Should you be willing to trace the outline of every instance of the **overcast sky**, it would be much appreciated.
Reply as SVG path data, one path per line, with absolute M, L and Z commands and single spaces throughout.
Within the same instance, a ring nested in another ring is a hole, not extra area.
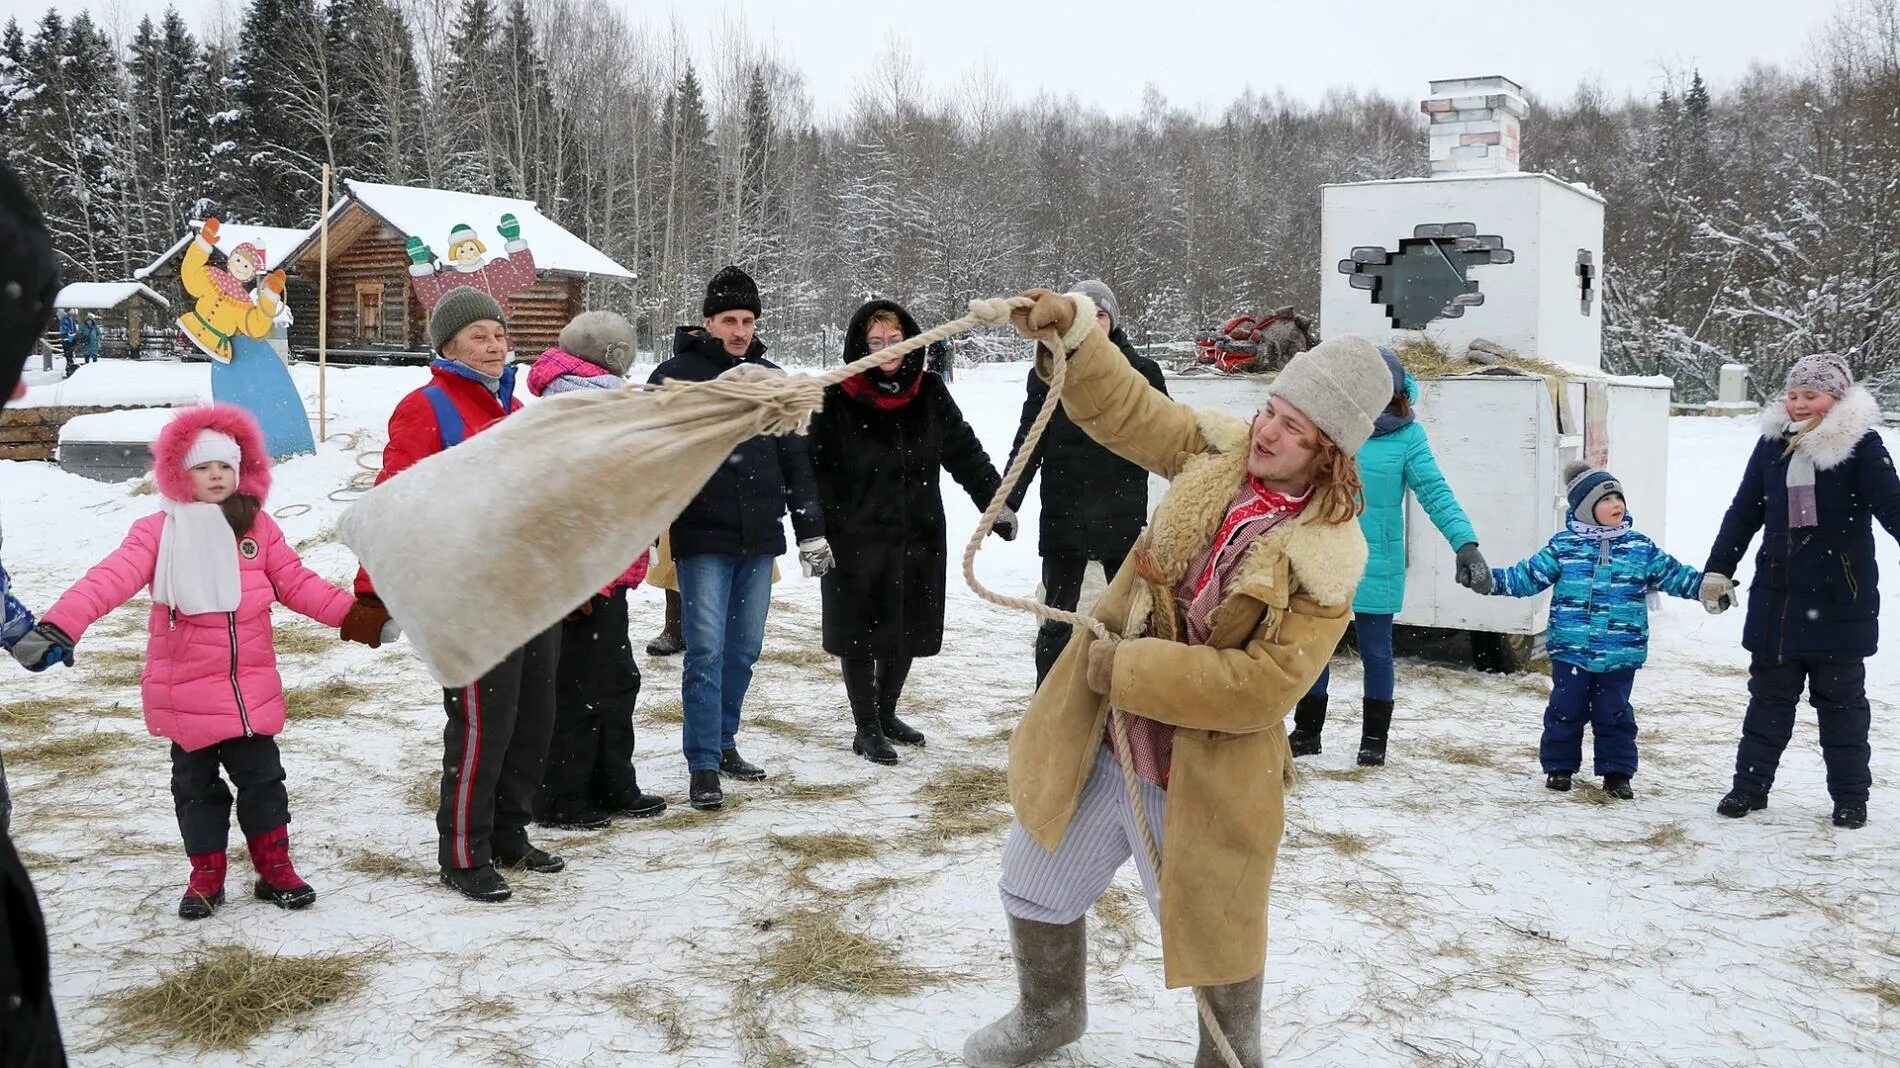
M 1753 62 L 1798 63 L 1838 0 L 1252 0 L 934 0 L 924 3 L 865 0 L 792 0 L 685 4 L 599 0 L 620 5 L 636 20 L 658 26 L 676 17 L 700 50 L 731 12 L 741 12 L 756 37 L 770 41 L 806 78 L 821 116 L 842 109 L 895 31 L 919 62 L 927 90 L 949 91 L 986 60 L 1019 100 L 1044 89 L 1117 114 L 1138 110 L 1145 84 L 1154 83 L 1172 104 L 1212 114 L 1248 88 L 1316 101 L 1329 87 L 1355 86 L 1407 98 L 1422 96 L 1431 78 L 1503 73 L 1543 96 L 1565 97 L 1581 81 L 1598 80 L 1614 94 L 1654 92 L 1669 74 L 1698 66 L 1718 89 L 1740 77 Z M 89 6 L 106 25 L 129 24 L 164 0 L 103 0 L 85 5 L 62 0 L 62 12 Z M 194 25 L 205 25 L 219 8 L 241 12 L 239 0 L 176 0 Z M 0 16 L 37 20 L 49 4 L 43 0 L 0 0 Z

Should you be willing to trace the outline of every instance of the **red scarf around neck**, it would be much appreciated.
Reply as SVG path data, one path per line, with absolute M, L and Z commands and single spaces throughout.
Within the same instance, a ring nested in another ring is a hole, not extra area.
M 894 394 L 880 390 L 864 375 L 857 375 L 843 381 L 842 386 L 846 394 L 856 401 L 886 411 L 900 409 L 912 401 L 920 391 L 923 376 L 920 372 L 903 392 Z

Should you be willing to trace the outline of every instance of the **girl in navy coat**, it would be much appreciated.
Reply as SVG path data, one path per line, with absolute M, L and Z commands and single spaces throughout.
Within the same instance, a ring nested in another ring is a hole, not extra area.
M 1759 439 L 1708 559 L 1700 599 L 1713 612 L 1734 598 L 1733 573 L 1758 529 L 1763 533 L 1748 601 L 1743 643 L 1751 654 L 1749 695 L 1732 788 L 1716 807 L 1723 816 L 1740 817 L 1765 807 L 1781 754 L 1791 737 L 1803 686 L 1817 712 L 1835 827 L 1863 827 L 1871 778 L 1864 660 L 1877 650 L 1879 594 L 1872 520 L 1900 539 L 1900 480 L 1879 435 L 1880 413 L 1873 396 L 1855 384 L 1844 358 L 1814 354 L 1799 361 L 1789 372 L 1784 397 L 1768 406 Z

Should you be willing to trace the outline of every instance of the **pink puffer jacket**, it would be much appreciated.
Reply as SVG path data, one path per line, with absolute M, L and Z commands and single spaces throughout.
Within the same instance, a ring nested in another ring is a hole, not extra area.
M 276 668 L 271 610 L 277 602 L 328 627 L 340 627 L 354 597 L 306 568 L 270 515 L 260 512 L 247 536 L 240 540 L 241 601 L 236 612 L 177 616 L 165 605 L 154 603 L 148 618 L 149 641 L 141 685 L 147 730 L 193 751 L 237 736 L 279 734 L 286 723 L 283 684 Z M 158 513 L 137 520 L 121 546 L 81 578 L 42 618 L 78 642 L 92 624 L 152 584 L 165 516 Z M 260 497 L 268 490 L 268 459 L 254 421 L 240 410 L 221 405 L 190 410 L 169 424 L 153 448 L 158 468 L 179 463 L 199 429 L 208 426 L 233 435 L 244 451 L 239 490 Z M 167 497 L 190 486 L 175 476 L 156 480 Z

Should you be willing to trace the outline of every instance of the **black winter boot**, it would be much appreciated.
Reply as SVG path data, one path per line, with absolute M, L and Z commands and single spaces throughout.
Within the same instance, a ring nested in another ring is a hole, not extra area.
M 1328 698 L 1327 694 L 1308 694 L 1299 700 L 1294 710 L 1294 728 L 1287 736 L 1293 757 L 1316 755 L 1322 753 L 1321 737 L 1326 717 Z
M 1260 1044 L 1261 976 L 1216 987 L 1201 988 L 1226 1040 L 1243 1068 L 1260 1068 L 1264 1063 Z M 1201 1037 L 1194 1068 L 1227 1068 L 1228 1063 L 1222 1055 L 1197 1007 L 1196 1015 Z
M 1848 829 L 1858 829 L 1865 826 L 1867 819 L 1866 805 L 1862 803 L 1836 803 L 1832 816 L 1832 826 Z
M 1572 773 L 1552 773 L 1547 776 L 1546 785 L 1549 790 L 1560 792 L 1569 792 L 1572 788 Z
M 1767 796 L 1763 794 L 1753 794 L 1738 787 L 1733 789 L 1719 801 L 1716 810 L 1720 815 L 1731 818 L 1741 818 L 1753 811 L 1758 811 L 1767 808 Z
M 844 658 L 842 662 L 844 683 L 855 728 L 851 751 L 873 763 L 883 765 L 896 765 L 899 758 L 881 729 L 874 665 L 866 659 Z
M 1087 960 L 1086 919 L 1060 925 L 1009 917 L 1008 921 L 1019 986 L 1019 1002 L 1013 1011 L 969 1037 L 963 1051 L 965 1064 L 973 1068 L 1015 1068 L 1078 1040 L 1087 1028 L 1086 964 Z
M 690 772 L 689 802 L 692 808 L 702 811 L 716 810 L 723 807 L 724 799 L 719 771 L 709 769 Z
M 722 750 L 719 772 L 723 775 L 745 781 L 758 781 L 766 778 L 766 771 L 746 761 L 735 747 Z
M 647 644 L 646 651 L 649 656 L 664 657 L 676 655 L 684 651 L 681 617 L 681 595 L 676 591 L 665 591 L 665 620 L 662 631 Z
M 652 818 L 665 812 L 668 806 L 667 800 L 659 795 L 647 793 L 639 789 L 637 783 L 629 796 L 612 798 L 602 806 L 615 815 L 638 819 Z
M 876 672 L 878 720 L 881 732 L 892 742 L 903 745 L 921 747 L 925 745 L 926 739 L 923 733 L 913 728 L 897 717 L 896 707 L 911 665 L 910 658 L 879 660 Z
M 607 827 L 612 823 L 612 814 L 607 811 L 589 806 L 570 809 L 550 809 L 535 820 L 537 824 L 544 827 L 569 830 L 595 830 Z
M 1634 795 L 1631 785 L 1631 778 L 1628 774 L 1610 773 L 1602 776 L 1602 784 L 1604 792 L 1610 797 L 1625 800 L 1633 799 Z
M 1363 717 L 1362 738 L 1356 762 L 1363 766 L 1383 766 L 1386 762 L 1387 739 L 1394 709 L 1394 701 L 1365 698 L 1363 702 L 1364 713 Z
M 511 888 L 491 864 L 472 868 L 446 868 L 441 871 L 441 879 L 443 883 L 469 899 L 484 902 L 506 901 L 512 894 Z
M 549 853 L 523 840 L 518 847 L 510 848 L 497 845 L 494 850 L 496 866 L 514 869 L 524 869 L 535 873 L 550 874 L 561 872 L 565 866 L 563 858 Z

